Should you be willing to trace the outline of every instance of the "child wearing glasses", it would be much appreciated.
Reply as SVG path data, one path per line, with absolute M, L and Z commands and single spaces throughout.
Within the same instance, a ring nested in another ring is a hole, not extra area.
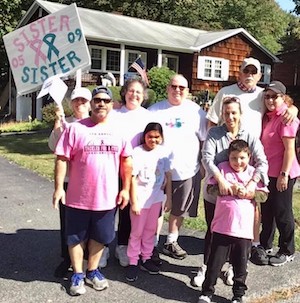
M 231 142 L 228 150 L 229 160 L 219 164 L 218 167 L 225 180 L 231 185 L 231 190 L 232 194 L 222 195 L 218 195 L 216 203 L 214 215 L 211 225 L 212 236 L 211 245 L 211 249 L 208 260 L 206 273 L 198 303 L 209 303 L 214 293 L 215 285 L 220 273 L 230 251 L 234 275 L 233 280 L 233 294 L 232 303 L 240 303 L 247 289 L 246 283 L 247 271 L 247 262 L 251 248 L 251 244 L 253 237 L 253 227 L 255 208 L 255 202 L 252 196 L 250 199 L 246 186 L 253 177 L 255 168 L 249 164 L 250 158 L 250 149 L 248 143 L 243 140 L 238 139 Z M 258 182 L 256 189 L 259 194 L 260 198 L 268 192 L 268 188 L 264 186 L 262 182 Z M 210 185 L 217 184 L 216 179 L 212 178 L 208 181 Z
M 159 267 L 155 264 L 151 258 L 154 246 L 154 237 L 157 229 L 158 219 L 162 209 L 162 204 L 165 199 L 164 186 L 165 184 L 166 202 L 164 208 L 165 212 L 169 210 L 171 206 L 171 178 L 169 154 L 167 153 L 165 148 L 161 145 L 163 141 L 163 133 L 162 126 L 158 123 L 151 122 L 145 128 L 142 139 L 143 143 L 135 148 L 133 154 L 133 173 L 131 191 L 131 208 L 130 212 L 131 224 L 131 231 L 128 246 L 127 253 L 129 260 L 129 267 L 127 268 L 126 279 L 131 282 L 137 281 L 138 275 L 138 263 L 141 255 L 140 269 L 153 274 L 159 274 Z

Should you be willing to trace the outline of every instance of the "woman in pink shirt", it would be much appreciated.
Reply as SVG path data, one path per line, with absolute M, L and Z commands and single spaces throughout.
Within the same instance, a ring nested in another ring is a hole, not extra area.
M 262 230 L 260 236 L 261 245 L 266 249 L 272 249 L 275 226 L 277 226 L 279 233 L 279 249 L 275 256 L 270 256 L 269 263 L 273 266 L 280 266 L 294 259 L 295 246 L 294 239 L 294 219 L 292 205 L 293 187 L 297 178 L 300 174 L 300 167 L 295 154 L 295 139 L 299 125 L 299 121 L 297 118 L 289 125 L 283 124 L 281 118 L 281 113 L 285 111 L 288 106 L 291 99 L 286 93 L 286 88 L 280 81 L 273 81 L 266 87 L 264 95 L 265 104 L 268 111 L 265 115 L 263 121 L 263 130 L 261 138 L 269 164 L 269 169 L 268 173 L 270 181 L 269 186 L 270 193 L 267 202 L 261 206 L 262 216 Z

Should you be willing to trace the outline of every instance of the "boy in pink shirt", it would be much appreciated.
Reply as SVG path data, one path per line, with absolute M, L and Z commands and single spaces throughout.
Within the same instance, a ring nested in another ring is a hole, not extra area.
M 202 290 L 198 303 L 209 303 L 214 293 L 214 287 L 218 277 L 230 251 L 234 274 L 233 294 L 232 303 L 240 303 L 247 289 L 245 282 L 247 275 L 247 263 L 251 247 L 251 242 L 253 238 L 253 228 L 255 205 L 254 196 L 247 192 L 246 186 L 253 175 L 255 168 L 249 165 L 250 155 L 250 150 L 248 144 L 243 140 L 233 140 L 229 147 L 229 161 L 220 163 L 218 166 L 225 179 L 231 184 L 233 195 L 218 196 L 213 220 L 211 225 L 212 235 L 211 251 L 209 257 L 205 279 L 202 285 Z M 268 192 L 267 188 L 260 182 L 257 185 L 257 191 L 262 192 Z M 210 184 L 217 184 L 216 180 L 212 179 Z

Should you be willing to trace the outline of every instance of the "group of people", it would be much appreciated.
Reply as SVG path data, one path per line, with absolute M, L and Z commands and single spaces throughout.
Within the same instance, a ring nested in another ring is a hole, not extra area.
M 227 283 L 233 286 L 233 303 L 241 302 L 246 290 L 247 263 L 249 255 L 254 263 L 279 266 L 294 259 L 294 221 L 292 209 L 292 190 L 296 179 L 300 174 L 300 167 L 295 156 L 295 138 L 299 124 L 297 117 L 298 111 L 286 93 L 286 88 L 281 82 L 273 81 L 264 89 L 256 86 L 261 76 L 261 67 L 259 61 L 253 58 L 246 58 L 241 65 L 238 82 L 220 90 L 207 114 L 195 103 L 187 99 L 189 91 L 188 82 L 182 75 L 173 75 L 167 87 L 168 98 L 145 109 L 142 104 L 146 97 L 146 87 L 140 79 L 129 79 L 121 89 L 122 107 L 113 110 L 113 98 L 110 89 L 101 85 L 91 92 L 85 88 L 75 88 L 71 96 L 72 120 L 65 118 L 62 111 L 58 110 L 56 123 L 49 139 L 49 146 L 57 156 L 55 164 L 55 190 L 53 196 L 53 206 L 60 209 L 63 261 L 54 274 L 62 276 L 71 265 L 73 271 L 70 288 L 70 295 L 80 295 L 85 293 L 85 282 L 97 290 L 108 288 L 108 282 L 99 269 L 106 266 L 109 255 L 108 244 L 115 238 L 115 214 L 118 213 L 117 244 L 115 254 L 121 266 L 126 267 L 126 279 L 132 283 L 137 279 L 139 268 L 152 274 L 158 274 L 162 263 L 157 248 L 164 212 L 170 211 L 167 239 L 163 246 L 163 253 L 177 259 L 184 259 L 188 253 L 177 243 L 184 216 L 197 217 L 201 181 L 204 177 L 203 190 L 205 217 L 207 226 L 203 264 L 194 280 L 194 284 L 202 287 L 198 303 L 211 302 L 216 282 L 223 265 L 228 260 Z M 276 226 L 279 231 L 279 251 L 270 257 Z M 83 258 L 87 258 L 87 269 L 84 274 Z

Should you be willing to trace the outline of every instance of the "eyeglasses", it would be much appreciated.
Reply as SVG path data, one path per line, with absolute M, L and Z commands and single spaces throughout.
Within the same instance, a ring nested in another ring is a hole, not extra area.
M 282 95 L 278 94 L 269 95 L 271 94 L 265 94 L 264 97 L 264 99 L 269 100 L 270 99 L 275 100 Z
M 245 68 L 243 71 L 244 74 L 253 74 L 253 75 L 258 73 L 259 72 L 255 69 L 251 69 Z
M 178 87 L 180 91 L 183 91 L 187 88 L 183 86 L 171 85 L 170 86 L 173 90 L 177 90 Z
M 97 98 L 93 98 L 94 103 L 97 103 L 95 104 L 100 103 L 103 101 L 105 104 L 108 104 L 113 100 L 111 99 Z

